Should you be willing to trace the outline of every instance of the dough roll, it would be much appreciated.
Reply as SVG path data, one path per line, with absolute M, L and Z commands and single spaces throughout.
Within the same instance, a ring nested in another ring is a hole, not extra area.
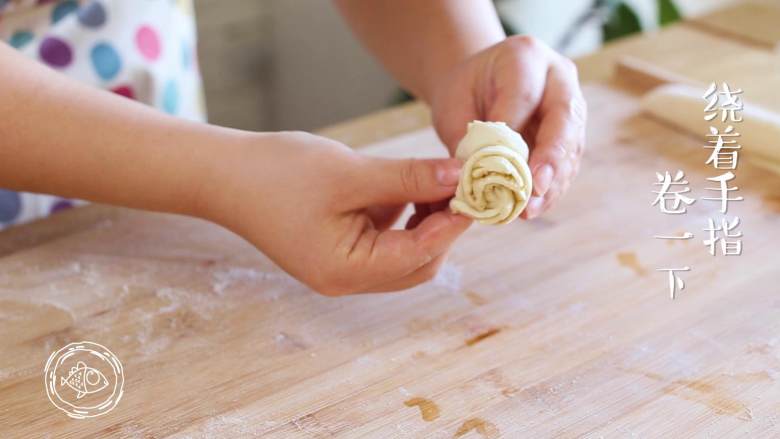
M 704 121 L 706 101 L 702 97 L 703 91 L 695 87 L 679 84 L 670 84 L 656 88 L 642 99 L 641 106 L 643 111 L 690 134 L 704 137 L 709 134 L 711 125 L 723 127 L 719 117 L 713 122 Z M 741 153 L 752 163 L 780 174 L 780 115 L 745 101 L 742 113 L 743 121 L 738 123 L 730 123 L 741 136 L 736 139 L 742 147 Z
M 469 124 L 467 133 L 457 147 L 456 157 L 465 161 L 460 180 L 455 196 L 450 203 L 450 210 L 468 216 L 483 224 L 506 224 L 517 218 L 526 206 L 532 192 L 532 176 L 527 163 L 529 152 L 528 146 L 521 136 L 502 122 L 488 122 L 474 121 Z

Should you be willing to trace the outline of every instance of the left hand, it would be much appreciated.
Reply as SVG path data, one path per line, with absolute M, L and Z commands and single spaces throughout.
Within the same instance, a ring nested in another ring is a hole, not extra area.
M 245 238 L 290 274 L 320 293 L 330 296 L 367 292 L 395 291 L 410 288 L 432 278 L 441 267 L 456 239 L 470 226 L 472 220 L 448 211 L 433 213 L 404 231 L 390 228 L 409 202 L 432 203 L 450 198 L 455 192 L 462 164 L 456 159 L 380 159 L 359 154 L 340 142 L 301 132 L 243 134 L 222 145 L 198 180 L 205 183 L 198 190 L 193 214 L 220 224 Z
M 470 57 L 439 81 L 430 94 L 434 125 L 439 136 L 453 155 L 460 139 L 464 136 L 468 122 L 473 120 L 502 121 L 523 135 L 530 148 L 529 166 L 533 176 L 533 195 L 522 216 L 527 219 L 539 216 L 567 191 L 579 168 L 585 142 L 586 104 L 579 86 L 577 70 L 573 62 L 557 53 L 543 43 L 529 36 L 513 36 Z M 423 218 L 426 213 L 418 209 L 418 214 Z

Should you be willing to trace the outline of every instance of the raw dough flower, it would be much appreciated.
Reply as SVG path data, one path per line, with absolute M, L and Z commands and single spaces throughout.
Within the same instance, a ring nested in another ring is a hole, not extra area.
M 466 136 L 461 140 L 456 151 L 456 157 L 465 161 L 456 195 L 450 202 L 450 207 L 453 212 L 460 213 L 475 219 L 484 224 L 506 224 L 517 218 L 526 206 L 532 190 L 531 172 L 527 164 L 529 149 L 521 135 L 514 131 L 502 122 L 488 122 L 474 121 L 469 124 Z

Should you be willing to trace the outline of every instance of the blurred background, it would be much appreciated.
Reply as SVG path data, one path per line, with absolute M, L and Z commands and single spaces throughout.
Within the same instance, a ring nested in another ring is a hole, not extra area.
M 405 97 L 398 85 L 355 40 L 329 0 L 195 0 L 199 31 L 199 60 L 204 79 L 210 122 L 222 125 L 253 130 L 275 130 L 290 129 L 313 130 L 401 102 Z M 495 0 L 496 5 L 507 33 L 525 33 L 534 35 L 565 54 L 576 57 L 598 49 L 604 42 L 673 23 L 682 17 L 698 15 L 738 0 Z

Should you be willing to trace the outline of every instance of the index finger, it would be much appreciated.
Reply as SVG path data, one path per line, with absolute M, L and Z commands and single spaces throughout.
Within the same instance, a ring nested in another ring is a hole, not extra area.
M 349 256 L 357 266 L 353 273 L 360 278 L 356 283 L 361 286 L 360 291 L 374 290 L 379 286 L 405 277 L 430 263 L 445 253 L 473 221 L 469 218 L 447 211 L 440 211 L 427 216 L 416 228 L 409 230 L 366 231 L 358 240 Z
M 548 76 L 548 86 L 540 108 L 540 123 L 528 164 L 534 176 L 535 196 L 539 200 L 530 202 L 527 216 L 532 217 L 541 213 L 542 207 L 547 205 L 565 191 L 576 170 L 585 145 L 585 128 L 587 116 L 587 108 L 578 83 L 576 69 L 569 60 L 551 66 Z

